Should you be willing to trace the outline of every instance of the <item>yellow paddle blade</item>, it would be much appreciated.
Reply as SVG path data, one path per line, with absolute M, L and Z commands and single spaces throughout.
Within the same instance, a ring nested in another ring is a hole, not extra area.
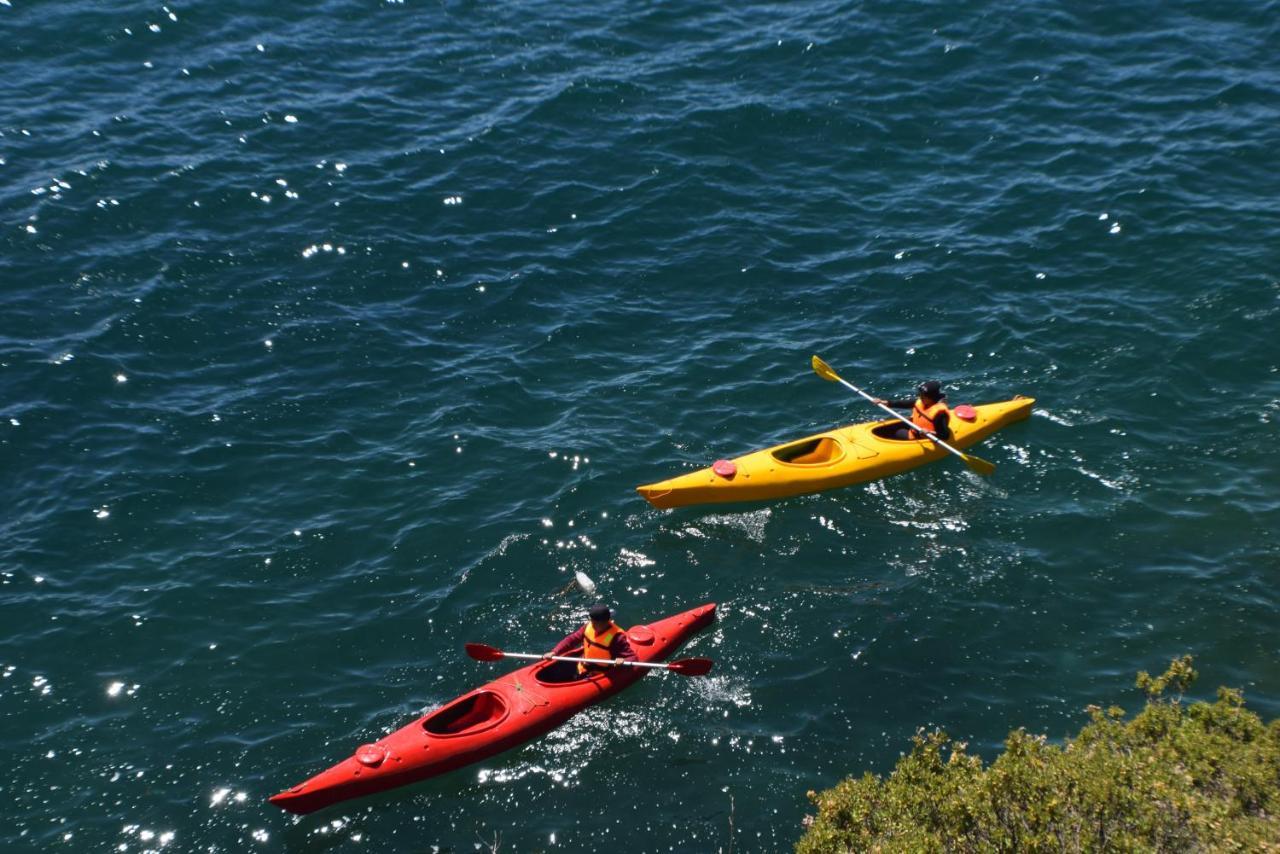
M 839 382 L 840 378 L 830 367 L 828 364 L 815 354 L 811 361 L 812 366 L 817 375 L 826 380 L 834 382 Z
M 996 467 L 993 463 L 969 454 L 961 454 L 963 460 L 971 471 L 983 476 L 989 476 L 994 473 Z

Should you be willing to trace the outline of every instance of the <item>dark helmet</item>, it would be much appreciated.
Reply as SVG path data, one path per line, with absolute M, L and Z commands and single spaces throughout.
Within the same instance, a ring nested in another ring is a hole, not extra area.
M 941 400 L 944 396 L 940 382 L 936 380 L 928 380 L 920 384 L 917 389 L 919 396 L 923 397 L 927 397 L 933 400 Z

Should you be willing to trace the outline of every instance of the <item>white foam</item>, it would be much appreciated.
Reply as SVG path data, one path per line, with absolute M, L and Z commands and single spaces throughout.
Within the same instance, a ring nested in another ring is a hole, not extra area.
M 642 568 L 656 565 L 656 561 L 650 558 L 644 553 L 623 548 L 619 552 L 619 562 L 626 566 L 634 568 Z
M 1110 479 L 1096 472 L 1090 470 L 1080 466 L 1077 471 L 1113 490 L 1120 491 L 1125 491 L 1124 484 L 1116 480 Z

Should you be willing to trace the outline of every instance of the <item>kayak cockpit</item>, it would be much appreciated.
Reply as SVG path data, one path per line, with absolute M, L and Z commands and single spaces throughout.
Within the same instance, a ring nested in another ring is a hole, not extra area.
M 421 722 L 421 726 L 429 734 L 437 736 L 452 736 L 472 734 L 486 730 L 496 725 L 506 718 L 509 711 L 507 701 L 499 694 L 493 691 L 481 690 L 466 696 L 425 717 Z
M 776 448 L 771 452 L 774 459 L 780 462 L 791 465 L 830 465 L 844 458 L 845 451 L 841 443 L 830 436 L 823 436 L 804 440 Z
M 932 441 L 921 438 L 899 438 L 898 433 L 906 428 L 901 421 L 889 421 L 870 428 L 870 434 L 881 440 L 904 444 L 911 443 L 920 443 L 926 441 Z
M 612 671 L 603 671 L 589 674 L 585 676 L 579 673 L 577 662 L 567 661 L 553 661 L 535 671 L 535 680 L 541 685 L 549 687 L 556 687 L 570 684 L 601 683 L 613 678 Z
M 577 663 L 569 661 L 553 661 L 540 668 L 535 673 L 536 682 L 546 685 L 555 685 L 579 681 L 580 675 L 577 669 Z

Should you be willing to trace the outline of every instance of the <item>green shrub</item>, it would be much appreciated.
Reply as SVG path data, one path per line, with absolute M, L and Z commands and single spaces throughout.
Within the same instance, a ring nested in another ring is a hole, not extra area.
M 808 796 L 817 808 L 796 848 L 802 854 L 821 852 L 1258 851 L 1280 852 L 1280 719 L 1266 725 L 1244 706 L 1241 692 L 1220 687 L 1216 702 L 1182 705 L 1182 695 L 1196 677 L 1189 656 L 1175 660 L 1158 679 L 1141 672 L 1136 683 L 1148 696 L 1146 707 L 1130 721 L 1121 709 L 1089 707 L 1090 723 L 1060 747 L 1020 729 L 1009 734 L 1003 753 L 988 767 L 941 731 L 917 731 L 910 754 L 901 758 L 887 780 L 868 774 Z M 1170 687 L 1178 692 L 1176 698 L 1163 696 Z

